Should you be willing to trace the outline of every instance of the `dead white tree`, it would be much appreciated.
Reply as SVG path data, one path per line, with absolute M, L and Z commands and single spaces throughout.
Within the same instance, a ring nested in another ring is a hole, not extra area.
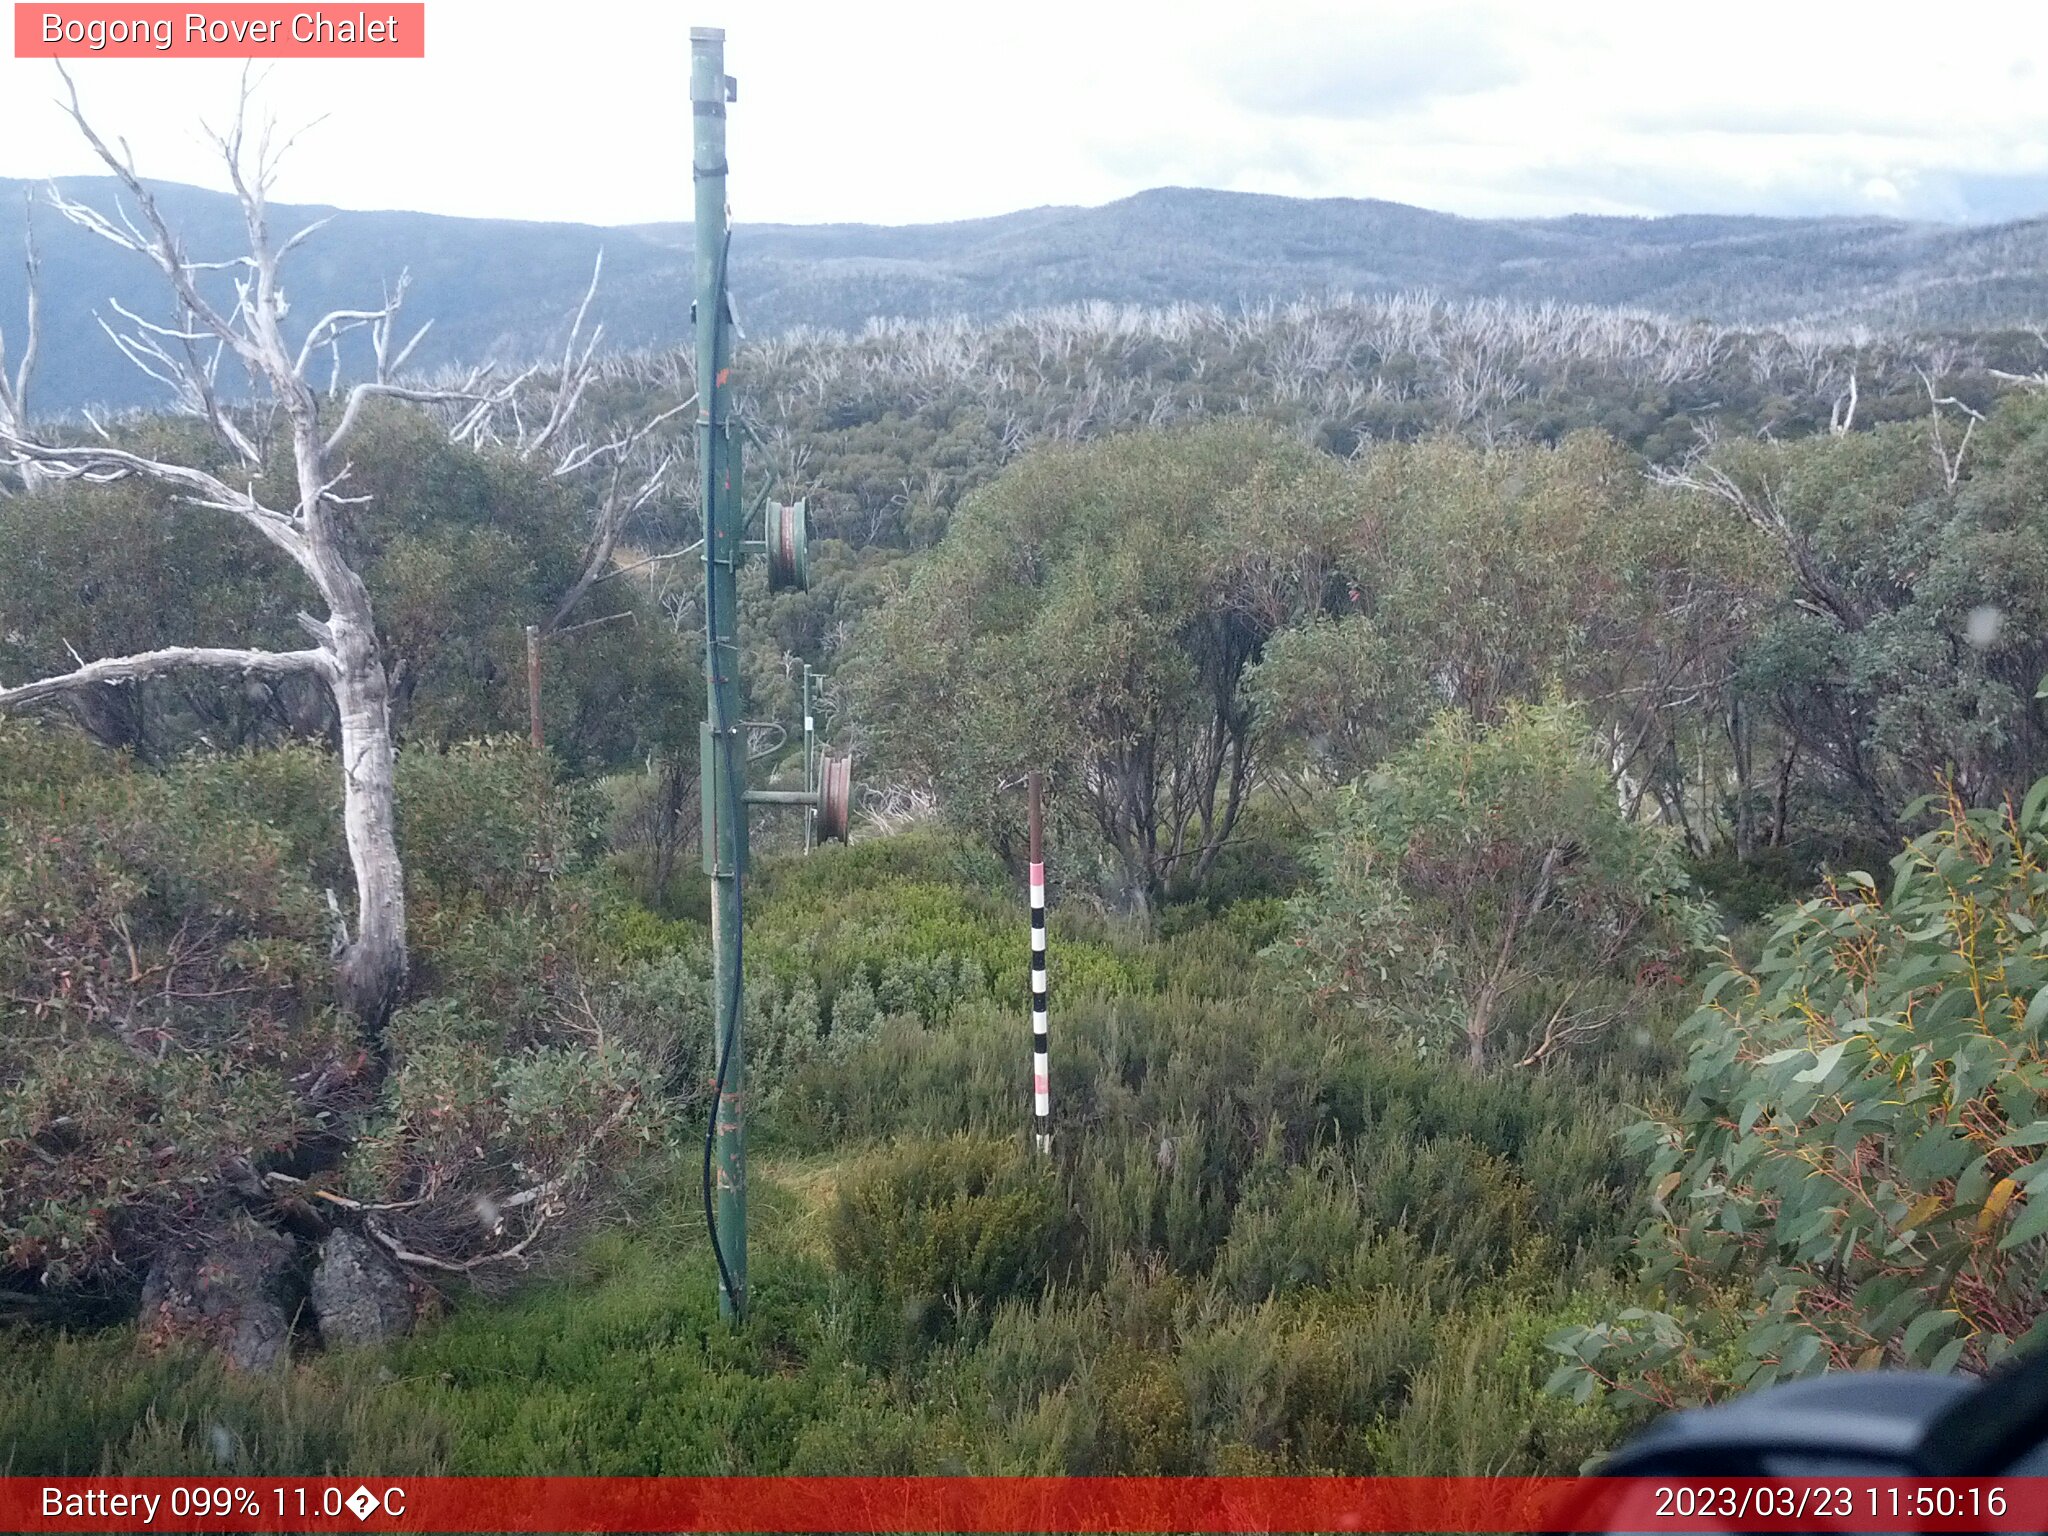
M 1846 436 L 1853 430 L 1853 423 L 1859 401 L 1857 371 L 1851 368 L 1847 389 L 1831 406 L 1830 419 L 1830 434 L 1837 437 Z
M 578 573 L 540 632 L 544 635 L 559 631 L 593 586 L 626 573 L 627 568 L 614 565 L 614 557 L 621 537 L 636 515 L 649 506 L 662 491 L 678 457 L 672 450 L 641 452 L 656 428 L 693 404 L 695 399 L 667 410 L 596 447 L 584 467 L 595 467 L 598 478 L 589 531 L 579 558 Z M 679 558 L 697 547 L 693 545 L 636 562 L 634 569 L 664 559 Z
M 205 420 L 238 462 L 231 478 L 123 450 L 101 432 L 98 440 L 67 444 L 41 437 L 23 420 L 0 420 L 0 454 L 49 478 L 100 481 L 137 477 L 163 485 L 184 502 L 240 520 L 289 558 L 312 584 L 328 612 L 297 616 L 314 644 L 299 651 L 177 647 L 83 663 L 72 671 L 0 690 L 0 711 L 101 684 L 134 681 L 185 667 L 264 676 L 311 674 L 329 688 L 339 721 L 345 836 L 356 884 L 354 932 L 336 908 L 336 952 L 340 998 L 368 1027 L 380 1026 L 397 1000 L 408 970 L 404 893 L 394 827 L 394 750 L 387 675 L 365 582 L 344 556 L 342 518 L 359 499 L 340 494 L 351 472 L 343 452 L 367 402 L 382 397 L 490 411 L 504 396 L 480 371 L 456 388 L 419 389 L 394 378 L 422 332 L 394 352 L 390 346 L 404 284 L 376 309 L 337 310 L 317 318 L 295 346 L 287 339 L 280 263 L 320 227 L 316 224 L 274 243 L 266 202 L 285 143 L 273 145 L 274 125 L 263 128 L 252 149 L 245 136 L 251 96 L 246 77 L 229 131 L 212 134 L 244 216 L 249 253 L 221 263 L 196 261 L 167 223 L 124 142 L 117 155 L 89 124 L 68 74 L 68 115 L 135 205 L 111 217 L 52 192 L 53 205 L 70 221 L 153 264 L 169 285 L 181 319 L 167 326 L 114 306 L 126 329 L 101 324 L 132 363 L 172 389 L 179 408 Z M 322 402 L 308 381 L 308 370 L 343 331 L 370 328 L 377 348 L 377 373 L 337 396 L 337 420 L 323 420 Z M 275 498 L 263 484 L 269 439 L 280 428 L 289 442 L 293 479 Z M 221 396 L 215 381 L 223 359 L 238 364 L 250 380 L 250 403 L 238 405 Z M 218 306 L 201 287 L 206 273 L 232 277 L 233 306 Z
M 22 352 L 13 376 L 9 376 L 5 333 L 0 330 L 0 433 L 24 431 L 28 425 L 29 395 L 39 350 L 40 322 L 39 258 L 34 235 L 32 197 L 24 195 L 26 294 L 26 320 Z M 24 463 L 17 468 L 25 491 L 34 493 L 43 477 L 32 463 Z
M 599 251 L 589 284 L 571 320 L 543 415 L 529 423 L 524 392 L 505 392 L 501 404 L 468 416 L 453 429 L 458 441 L 505 447 L 527 462 L 546 466 L 554 479 L 580 485 L 590 502 L 588 532 L 579 557 L 577 574 L 547 620 L 538 626 L 539 638 L 558 632 L 593 587 L 625 572 L 613 566 L 618 544 L 632 520 L 659 496 L 679 460 L 677 450 L 657 437 L 660 428 L 695 404 L 696 394 L 600 438 L 578 435 L 574 429 L 592 385 L 598 381 L 604 363 L 597 353 L 603 334 L 601 322 L 584 332 L 601 281 L 603 253 Z M 521 384 L 540 370 L 529 369 Z M 682 551 L 651 559 L 676 558 Z
M 1961 477 L 1965 457 L 1976 427 L 1984 418 L 1982 413 L 1953 396 L 1939 396 L 1934 380 L 1925 369 L 1916 369 L 1930 402 L 1930 425 L 1932 444 L 1947 489 L 1953 493 Z M 1953 406 L 1966 417 L 1967 423 L 1959 440 L 1951 447 L 1944 429 L 1943 406 Z
M 2048 388 L 2048 366 L 2031 374 L 2018 374 L 1996 369 L 1987 369 L 1991 376 L 2005 382 L 2028 388 Z M 2048 330 L 2038 327 L 2033 327 L 2031 333 L 2044 350 L 2048 352 Z

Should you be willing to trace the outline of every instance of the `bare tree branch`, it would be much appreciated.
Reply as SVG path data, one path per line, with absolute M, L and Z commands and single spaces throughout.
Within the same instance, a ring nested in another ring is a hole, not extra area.
M 685 558 L 701 549 L 704 541 L 701 537 L 688 545 L 678 549 L 644 557 L 626 564 L 613 567 L 597 577 L 596 582 L 602 583 L 653 565 L 681 558 Z
M 296 561 L 304 563 L 306 547 L 302 525 L 297 518 L 269 507 L 256 498 L 253 487 L 238 491 L 204 470 L 152 459 L 103 443 L 72 445 L 48 444 L 23 438 L 0 424 L 0 450 L 10 462 L 39 464 L 51 479 L 79 479 L 101 483 L 136 475 L 179 490 L 191 504 L 235 514 Z
M 1931 428 L 1936 456 L 1943 472 L 1946 488 L 1953 492 L 1960 479 L 1964 460 L 1976 426 L 1984 419 L 1982 414 L 1953 396 L 1937 396 L 1935 383 L 1925 370 L 1915 368 L 1930 401 Z M 1944 429 L 1942 411 L 1943 406 L 1954 406 L 1969 419 L 1962 436 L 1951 453 Z
M 632 519 L 658 496 L 676 462 L 673 452 L 654 454 L 637 473 L 629 474 L 629 464 L 658 429 L 694 405 L 694 394 L 687 400 L 651 416 L 630 429 L 600 442 L 583 441 L 554 451 L 553 477 L 567 481 L 608 462 L 609 471 L 595 505 L 577 576 L 542 629 L 543 634 L 557 633 L 593 585 L 608 575 L 617 543 Z M 504 403 L 511 407 L 514 425 L 513 449 L 522 459 L 538 460 L 561 442 L 597 372 L 594 359 L 604 329 L 600 323 L 586 338 L 582 332 L 601 282 L 603 255 L 601 250 L 568 330 L 547 415 L 535 430 L 524 427 L 517 399 L 507 392 Z M 473 413 L 470 425 L 478 439 L 490 433 L 490 404 Z
M 251 342 L 198 291 L 194 274 L 201 267 L 185 258 L 182 245 L 167 224 L 151 191 L 135 171 L 131 155 L 116 156 L 87 121 L 72 78 L 59 62 L 57 67 L 69 94 L 64 108 L 97 156 L 109 168 L 141 210 L 148 231 L 146 235 L 131 223 L 119 230 L 94 210 L 71 201 L 52 189 L 51 200 L 64 216 L 115 244 L 147 256 L 168 279 L 185 309 L 256 368 L 263 361 Z M 246 105 L 246 81 L 241 106 Z
M 469 1273 L 490 1264 L 520 1261 L 529 1247 L 547 1227 L 551 1211 L 544 1210 L 521 1240 L 504 1249 L 490 1251 L 461 1261 L 452 1261 L 409 1249 L 373 1217 L 365 1217 L 365 1229 L 392 1258 L 401 1263 L 454 1274 Z
M 310 672 L 331 679 L 335 671 L 335 657 L 326 649 L 286 652 L 222 648 L 171 647 L 133 655 L 95 660 L 71 671 L 10 688 L 0 686 L 0 710 L 11 709 L 95 685 L 133 682 L 187 667 L 234 671 L 247 675 L 278 676 Z
M 579 574 L 542 630 L 556 632 L 589 590 L 609 568 L 618 539 L 632 518 L 656 497 L 675 461 L 673 454 L 664 454 L 636 487 L 627 488 L 623 455 L 615 464 L 580 561 Z
M 330 454 L 339 448 L 353 428 L 364 402 L 372 398 L 383 397 L 431 405 L 469 404 L 483 409 L 509 401 L 530 375 L 530 371 L 490 391 L 481 388 L 489 370 L 478 370 L 464 386 L 450 389 L 403 386 L 387 382 L 367 381 L 353 386 L 348 393 L 341 420 L 325 441 L 322 452 Z M 463 435 L 459 427 L 449 435 L 460 442 Z
M 596 294 L 601 277 L 603 254 L 601 249 L 595 260 L 591 279 L 571 323 L 560 366 L 558 387 L 547 418 L 536 434 L 519 445 L 523 457 L 538 457 L 573 416 L 593 375 L 592 358 L 603 331 L 601 323 L 592 333 L 578 356 L 577 345 L 589 308 Z
M 1778 487 L 1766 479 L 1757 487 L 1746 486 L 1705 455 L 1696 455 L 1681 467 L 1656 466 L 1649 472 L 1652 482 L 1661 486 L 1711 496 L 1738 510 L 1750 523 L 1775 541 L 1791 562 L 1804 604 L 1813 611 L 1834 618 L 1845 630 L 1859 631 L 1868 620 L 1861 604 L 1829 577 L 1805 536 L 1793 526 L 1780 500 Z
M 492 1264 L 519 1262 L 553 1219 L 567 1211 L 566 1198 L 583 1175 L 600 1144 L 623 1124 L 638 1102 L 638 1094 L 628 1093 L 579 1148 L 565 1160 L 559 1173 L 544 1181 L 488 1202 L 499 1214 L 498 1228 L 502 1230 L 504 1212 L 531 1209 L 533 1214 L 524 1235 L 514 1243 L 460 1260 L 417 1251 L 377 1220 L 373 1212 L 405 1210 L 404 1204 L 377 1206 L 335 1200 L 363 1213 L 365 1230 L 395 1261 L 450 1274 L 468 1273 Z
M 1856 371 L 1851 368 L 1847 391 L 1832 404 L 1830 414 L 1830 433 L 1835 436 L 1845 436 L 1851 431 L 1858 404 L 1858 380 Z
M 26 325 L 22 355 L 12 379 L 8 375 L 4 331 L 0 331 L 0 433 L 25 431 L 27 427 L 31 386 L 40 346 L 40 261 L 34 233 L 32 196 L 24 194 L 26 298 Z M 25 491 L 36 490 L 40 477 L 31 464 L 18 465 Z

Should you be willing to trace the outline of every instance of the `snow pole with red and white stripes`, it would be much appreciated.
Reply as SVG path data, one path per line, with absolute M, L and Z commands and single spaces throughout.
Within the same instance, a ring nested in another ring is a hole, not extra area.
M 1049 1153 L 1051 1149 L 1049 1067 L 1046 895 L 1041 805 L 1042 775 L 1034 770 L 1028 776 L 1030 943 L 1034 1140 L 1039 1152 Z

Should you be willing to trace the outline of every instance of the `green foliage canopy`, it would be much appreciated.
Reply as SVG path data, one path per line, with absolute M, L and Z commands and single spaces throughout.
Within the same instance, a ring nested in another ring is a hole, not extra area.
M 1343 504 L 1344 480 L 1335 464 L 1307 449 L 1243 424 L 1214 424 L 1190 432 L 1142 433 L 1032 456 L 971 499 L 939 546 L 873 623 L 854 680 L 888 765 L 935 783 L 952 813 L 1014 847 L 1019 807 L 998 795 L 998 784 L 1033 766 L 1048 771 L 1058 812 L 1105 854 L 1122 897 L 1142 910 L 1177 881 L 1194 885 L 1207 873 L 1240 815 L 1256 769 L 1252 708 L 1241 684 L 1269 638 L 1293 619 L 1326 604 Z
M 2048 708 L 2034 693 L 2048 662 L 2048 397 L 2010 396 L 1979 423 L 1950 410 L 1862 432 L 1781 442 L 1730 442 L 1714 450 L 1697 477 L 1718 487 L 1725 515 L 1755 524 L 1767 553 L 1772 603 L 1739 658 L 1734 690 L 1780 739 L 1798 817 L 1817 832 L 1895 843 L 1905 807 L 1945 774 L 1972 806 L 2019 798 L 2048 765 Z
M 1589 756 L 1583 719 L 1565 708 L 1511 706 L 1492 730 L 1448 711 L 1415 744 L 1339 796 L 1335 827 L 1316 847 L 1316 885 L 1292 902 L 1295 934 L 1277 953 L 1293 960 L 1321 1003 L 1361 1011 L 1392 1034 L 1433 1053 L 1457 1040 L 1474 1069 L 1502 1056 L 1504 1029 L 1525 1069 L 1639 1012 L 1638 989 L 1676 978 L 1686 943 L 1704 940 L 1707 913 L 1690 895 L 1675 839 L 1669 832 L 1625 817 L 1603 769 Z

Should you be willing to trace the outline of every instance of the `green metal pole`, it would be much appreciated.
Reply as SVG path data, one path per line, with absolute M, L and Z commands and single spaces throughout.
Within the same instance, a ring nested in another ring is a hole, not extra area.
M 817 786 L 814 759 L 814 728 L 811 693 L 812 670 L 806 661 L 803 668 L 804 781 L 806 789 L 815 791 Z M 815 848 L 815 809 L 805 809 L 804 814 L 804 850 L 807 855 Z
M 740 734 L 737 566 L 742 550 L 740 487 L 730 483 L 731 449 L 728 421 L 730 338 L 726 293 L 728 241 L 725 108 L 733 87 L 724 73 L 724 30 L 694 27 L 691 32 L 696 261 L 695 368 L 699 406 L 697 430 L 705 562 L 707 717 L 702 758 L 705 858 L 712 882 L 714 1068 L 721 1085 L 715 1110 L 712 1176 L 715 1183 L 713 1231 L 720 1260 L 720 1312 L 728 1318 L 743 1315 L 746 1303 L 746 1214 L 740 941 L 741 887 L 746 847 L 742 794 L 745 763 Z

